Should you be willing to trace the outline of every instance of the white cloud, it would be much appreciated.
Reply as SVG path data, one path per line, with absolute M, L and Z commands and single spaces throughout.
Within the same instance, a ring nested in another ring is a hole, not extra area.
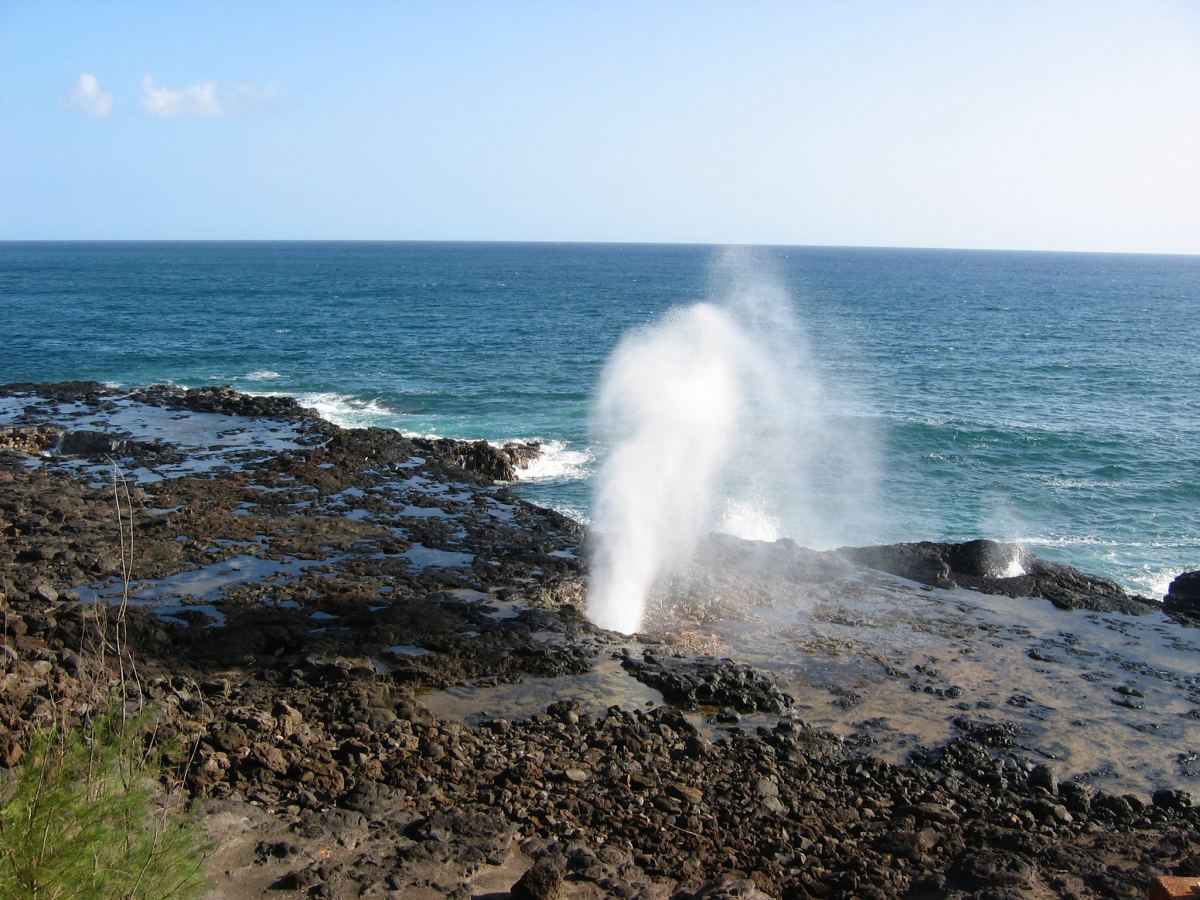
M 142 108 L 149 114 L 160 117 L 240 115 L 275 105 L 280 99 L 282 92 L 278 86 L 270 83 L 260 86 L 239 82 L 228 91 L 222 92 L 217 81 L 202 81 L 177 90 L 157 86 L 153 78 L 148 75 L 143 78 Z
M 104 117 L 109 115 L 112 109 L 113 99 L 112 95 L 104 92 L 97 78 L 89 73 L 83 73 L 79 77 L 73 89 L 69 99 L 72 106 L 92 116 L 99 117 Z
M 153 78 L 148 75 L 143 78 L 142 107 L 148 114 L 161 117 L 194 116 L 220 116 L 224 111 L 217 97 L 218 85 L 213 81 L 201 81 L 178 90 L 156 86 Z

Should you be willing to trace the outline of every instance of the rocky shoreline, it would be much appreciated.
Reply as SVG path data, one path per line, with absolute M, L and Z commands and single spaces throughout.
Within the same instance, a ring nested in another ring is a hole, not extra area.
M 1200 875 L 1199 813 L 1178 783 L 1144 791 L 1097 790 L 1027 749 L 1020 718 L 1004 720 L 920 663 L 902 682 L 935 709 L 952 736 L 889 761 L 859 743 L 806 724 L 804 704 L 773 671 L 700 645 L 715 606 L 659 607 L 656 636 L 630 638 L 596 629 L 584 617 L 579 525 L 520 499 L 503 483 L 537 448 L 409 438 L 387 430 L 339 430 L 285 398 L 158 386 L 130 392 L 84 383 L 0 387 L 0 515 L 4 642 L 0 657 L 0 767 L 18 764 L 30 728 L 62 708 L 84 716 L 91 633 L 116 626 L 102 611 L 126 592 L 113 485 L 128 486 L 133 515 L 127 638 L 143 696 L 156 707 L 159 733 L 188 748 L 174 770 L 203 806 L 217 848 L 209 866 L 216 897 L 350 897 L 1141 897 L 1156 874 Z M 844 629 L 851 589 L 947 607 L 970 596 L 1046 597 L 1062 616 L 1112 616 L 1094 623 L 1124 635 L 1135 617 L 1168 628 L 1160 604 L 1128 596 L 1114 585 L 989 542 L 897 545 L 817 555 L 793 546 L 725 542 L 710 555 L 730 563 L 750 559 L 764 598 L 779 585 L 828 600 L 825 621 Z M 1162 731 L 1193 726 L 1200 713 L 1200 682 L 1113 654 L 1110 667 L 1145 680 L 1182 711 Z M 1064 637 L 1054 646 L 984 628 L 987 639 L 1015 644 L 1037 669 L 1066 668 L 1078 652 L 1085 688 L 1104 676 L 1094 652 Z M 527 714 L 507 715 L 495 698 L 509 689 L 543 703 Z M 1134 705 L 1149 689 L 1121 682 L 1094 689 Z M 858 682 L 832 685 L 850 710 Z M 456 690 L 474 714 L 451 715 Z M 702 574 L 706 585 L 718 583 L 732 565 Z

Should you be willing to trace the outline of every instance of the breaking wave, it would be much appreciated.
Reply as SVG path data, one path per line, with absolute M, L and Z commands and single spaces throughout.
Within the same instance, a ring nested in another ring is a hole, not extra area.
M 380 426 L 382 418 L 396 416 L 396 412 L 382 405 L 375 399 L 364 401 L 349 395 L 330 392 L 315 392 L 296 395 L 296 400 L 302 406 L 313 410 L 322 418 L 340 427 L 353 428 Z
M 525 468 L 517 472 L 517 480 L 522 482 L 573 480 L 585 478 L 589 473 L 589 466 L 594 460 L 594 455 L 590 449 L 573 449 L 564 440 L 541 441 L 541 454 Z

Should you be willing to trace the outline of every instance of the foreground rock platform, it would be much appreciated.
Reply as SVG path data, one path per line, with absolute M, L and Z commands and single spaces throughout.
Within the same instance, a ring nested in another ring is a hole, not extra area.
M 95 636 L 123 627 L 143 697 L 157 708 L 159 733 L 187 748 L 174 771 L 203 804 L 217 848 L 209 864 L 215 897 L 357 897 L 563 896 L 568 897 L 1142 897 L 1156 875 L 1200 875 L 1199 815 L 1185 789 L 1098 790 L 1024 747 L 1018 726 L 955 707 L 936 675 L 923 674 L 952 735 L 888 762 L 863 745 L 805 723 L 805 696 L 764 663 L 691 649 L 682 629 L 634 639 L 596 629 L 583 616 L 581 528 L 556 513 L 529 504 L 490 476 L 511 473 L 526 451 L 502 453 L 377 430 L 338 430 L 286 399 L 160 387 L 126 393 L 92 383 L 0 387 L 0 423 L 11 449 L 0 451 L 0 544 L 4 618 L 0 673 L 0 765 L 18 764 L 30 727 L 64 709 L 81 716 L 98 669 Z M 855 556 L 725 541 L 728 559 L 771 556 L 780 568 L 752 567 L 765 597 L 780 582 L 847 614 L 847 584 L 893 591 L 896 581 L 875 581 Z M 931 606 L 958 602 L 941 588 L 907 595 Z M 959 590 L 973 577 L 961 560 L 947 569 Z M 123 626 L 108 612 L 126 593 L 130 602 Z M 132 535 L 132 555 L 122 555 L 122 528 Z

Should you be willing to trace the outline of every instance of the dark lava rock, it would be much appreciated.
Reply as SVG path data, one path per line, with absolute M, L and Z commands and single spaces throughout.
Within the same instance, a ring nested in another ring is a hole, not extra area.
M 319 418 L 315 412 L 304 408 L 294 398 L 281 396 L 257 396 L 241 393 L 228 386 L 214 386 L 191 388 L 160 384 L 134 390 L 129 397 L 138 402 L 167 408 L 236 416 L 268 417 L 288 421 L 315 420 Z
M 1018 545 L 1006 544 L 984 539 L 978 539 L 962 543 L 947 545 L 943 555 L 952 573 L 978 578 L 1001 578 L 1012 577 L 1006 574 L 1014 562 L 1024 565 L 1032 555 Z
M 95 381 L 69 381 L 49 383 L 16 382 L 0 385 L 0 396 L 7 396 L 17 394 L 35 394 L 41 397 L 67 402 L 93 402 L 101 397 L 116 395 L 120 391 Z
M 512 900 L 558 900 L 562 895 L 562 886 L 563 878 L 562 871 L 549 860 L 541 860 L 523 874 L 512 887 L 510 893 Z
M 937 587 L 962 587 L 987 593 L 1018 597 L 1041 597 L 1064 609 L 1081 609 L 1128 614 L 1146 614 L 1161 609 L 1158 603 L 1139 596 L 1130 596 L 1114 582 L 1086 574 L 1072 567 L 1042 560 L 1021 546 L 986 540 L 974 540 L 963 543 L 918 542 L 857 548 L 843 548 L 836 552 L 854 563 Z M 1021 574 L 1009 575 L 1015 564 L 1019 564 Z
M 1193 806 L 1193 799 L 1190 793 L 1182 790 L 1161 789 L 1154 792 L 1152 799 L 1154 807 L 1171 812 L 1187 813 Z
M 1052 794 L 1057 794 L 1058 790 L 1058 780 L 1054 771 L 1048 765 L 1040 764 L 1034 767 L 1030 773 L 1028 780 L 1030 787 L 1043 789 Z
M 1163 607 L 1165 611 L 1173 615 L 1193 619 L 1200 619 L 1200 571 L 1191 571 L 1180 574 L 1172 581 L 1163 602 Z
M 1070 782 L 1060 786 L 1059 791 L 1060 798 L 1067 809 L 1072 813 L 1085 815 L 1090 812 L 1091 804 L 1091 792 L 1086 786 L 1077 782 Z
M 692 710 L 705 706 L 728 707 L 743 713 L 758 712 L 782 714 L 792 707 L 793 699 L 781 691 L 772 677 L 754 668 L 725 659 L 710 657 L 662 657 L 648 649 L 641 660 L 629 656 L 622 660 L 622 664 L 635 678 L 661 691 L 665 700 L 681 708 Z
M 414 446 L 420 451 L 443 460 L 481 477 L 495 481 L 515 481 L 517 471 L 525 468 L 541 454 L 541 442 L 510 442 L 501 447 L 496 447 L 486 441 L 464 441 L 449 439 L 426 439 L 414 441 Z
M 955 586 L 945 552 L 948 545 L 929 542 L 919 542 L 857 548 L 840 548 L 838 553 L 853 562 L 870 568 L 895 574 L 924 584 L 943 587 Z
M 1027 861 L 1014 853 L 996 849 L 982 849 L 964 852 L 957 860 L 951 872 L 952 879 L 967 887 L 975 889 L 993 887 L 1007 887 L 1022 888 L 1031 886 L 1036 869 Z
M 1092 809 L 1102 813 L 1109 819 L 1119 822 L 1125 822 L 1133 818 L 1135 810 L 1126 797 L 1113 795 L 1101 792 L 1092 800 Z
M 119 436 L 109 433 L 85 430 L 78 430 L 64 434 L 58 446 L 59 453 L 66 456 L 101 457 L 122 452 L 127 442 Z

